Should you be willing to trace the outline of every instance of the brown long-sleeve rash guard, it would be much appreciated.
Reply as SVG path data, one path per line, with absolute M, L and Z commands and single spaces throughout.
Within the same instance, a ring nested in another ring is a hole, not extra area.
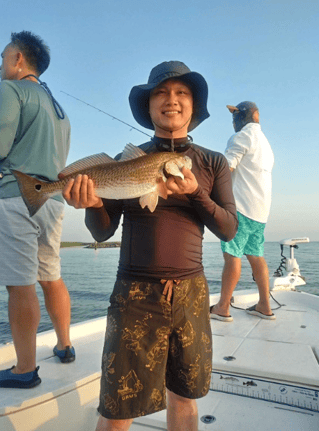
M 86 225 L 95 239 L 100 242 L 109 239 L 117 230 L 122 213 L 124 216 L 121 249 L 118 271 L 118 276 L 126 278 L 145 279 L 186 279 L 203 273 L 202 258 L 202 240 L 205 226 L 219 238 L 224 241 L 230 241 L 236 234 L 238 223 L 236 213 L 236 208 L 232 190 L 231 176 L 227 161 L 222 154 L 191 144 L 186 147 L 184 153 L 192 159 L 192 170 L 199 185 L 197 190 L 192 195 L 171 195 L 165 200 L 160 198 L 155 211 L 151 213 L 148 208 L 141 209 L 138 199 L 122 200 L 109 200 L 103 199 L 104 206 L 98 209 L 88 208 L 86 212 Z M 148 153 L 164 149 L 151 141 L 139 147 Z

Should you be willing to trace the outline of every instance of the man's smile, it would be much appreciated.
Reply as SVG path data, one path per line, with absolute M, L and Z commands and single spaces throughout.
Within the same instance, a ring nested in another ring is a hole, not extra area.
M 172 110 L 168 110 L 170 111 L 165 111 L 161 112 L 165 115 L 169 115 L 167 116 L 178 114 L 180 113 L 180 111 Z

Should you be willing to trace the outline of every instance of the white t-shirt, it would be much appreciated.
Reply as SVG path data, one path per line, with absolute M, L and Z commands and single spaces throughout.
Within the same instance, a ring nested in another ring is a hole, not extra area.
M 271 173 L 274 163 L 274 155 L 267 139 L 261 130 L 260 124 L 256 123 L 248 123 L 242 130 L 232 136 L 228 141 L 225 153 L 230 168 L 235 169 L 232 173 L 233 191 L 238 211 L 245 216 L 261 223 L 266 223 L 270 212 L 272 180 Z

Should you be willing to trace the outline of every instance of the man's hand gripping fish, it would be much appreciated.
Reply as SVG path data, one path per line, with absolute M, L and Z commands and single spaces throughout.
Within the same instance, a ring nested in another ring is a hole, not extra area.
M 59 176 L 61 180 L 53 182 L 42 181 L 16 170 L 11 170 L 17 180 L 22 197 L 32 217 L 50 197 L 62 192 L 69 179 L 74 178 L 79 174 L 86 175 L 93 180 L 97 197 L 109 199 L 127 199 L 140 198 L 139 202 L 142 208 L 148 207 L 152 213 L 158 204 L 158 196 L 167 199 L 167 191 L 161 180 L 166 181 L 166 174 L 184 178 L 180 168 L 185 167 L 191 170 L 192 164 L 191 158 L 172 152 L 163 152 L 147 154 L 139 148 L 127 143 L 119 161 L 116 161 L 104 153 L 90 156 L 73 163 L 60 172 Z

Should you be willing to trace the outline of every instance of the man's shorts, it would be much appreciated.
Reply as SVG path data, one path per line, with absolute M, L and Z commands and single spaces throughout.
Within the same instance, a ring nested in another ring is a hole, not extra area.
M 264 232 L 266 224 L 258 222 L 248 218 L 241 214 L 242 213 L 237 212 L 238 220 L 239 224 L 237 233 L 235 237 L 229 242 L 225 242 L 221 241 L 221 245 L 222 251 L 236 257 L 240 258 L 244 255 L 263 256 L 264 250 Z
M 147 415 L 166 408 L 166 388 L 178 395 L 192 400 L 206 395 L 210 386 L 212 366 L 212 337 L 209 316 L 209 296 L 206 278 L 202 275 L 191 279 L 181 281 L 179 285 L 174 285 L 172 301 L 168 302 L 163 294 L 164 284 L 118 279 L 110 299 L 111 304 L 108 310 L 106 334 L 102 362 L 101 386 L 99 412 L 103 417 L 111 419 L 127 419 Z
M 61 277 L 60 258 L 59 254 L 62 229 L 62 223 L 64 211 L 64 205 L 60 202 L 50 198 L 37 213 L 31 218 L 25 205 L 21 197 L 0 199 L 0 285 L 7 286 L 22 286 L 35 284 L 37 280 L 42 281 L 53 281 L 57 280 Z

